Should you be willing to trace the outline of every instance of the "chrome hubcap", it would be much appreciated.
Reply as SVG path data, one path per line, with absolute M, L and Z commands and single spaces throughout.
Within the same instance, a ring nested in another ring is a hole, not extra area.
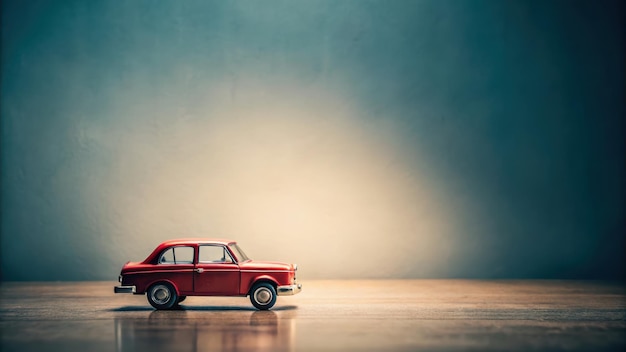
M 171 297 L 170 290 L 164 285 L 158 285 L 156 286 L 155 286 L 151 293 L 151 296 L 152 300 L 158 304 L 165 304 L 169 301 Z
M 254 295 L 255 301 L 259 303 L 260 304 L 264 305 L 268 304 L 271 300 L 272 298 L 272 294 L 270 290 L 266 288 L 263 287 L 255 291 Z

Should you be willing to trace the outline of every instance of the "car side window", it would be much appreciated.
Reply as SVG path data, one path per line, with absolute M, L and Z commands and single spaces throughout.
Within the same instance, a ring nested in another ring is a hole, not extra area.
M 199 263 L 232 263 L 233 261 L 230 255 L 225 248 L 226 247 L 221 246 L 203 245 L 199 247 Z
M 194 248 L 189 246 L 180 246 L 174 247 L 168 249 L 162 253 L 159 259 L 159 264 L 193 264 L 194 252 Z

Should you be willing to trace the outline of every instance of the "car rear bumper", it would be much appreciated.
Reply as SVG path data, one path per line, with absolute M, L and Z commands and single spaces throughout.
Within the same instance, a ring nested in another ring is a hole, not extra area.
M 300 284 L 293 284 L 295 285 L 291 285 L 279 286 L 277 288 L 277 295 L 281 296 L 284 295 L 294 295 L 302 291 L 302 285 Z
M 115 286 L 114 288 L 114 292 L 117 293 L 135 293 L 136 291 L 136 287 L 134 286 Z

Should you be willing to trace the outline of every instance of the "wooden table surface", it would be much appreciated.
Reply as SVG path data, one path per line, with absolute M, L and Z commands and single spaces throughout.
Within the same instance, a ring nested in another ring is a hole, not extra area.
M 626 351 L 626 286 L 622 283 L 581 281 L 473 280 L 349 280 L 345 281 L 303 281 L 303 292 L 295 296 L 280 297 L 272 311 L 256 311 L 247 298 L 191 297 L 181 304 L 181 309 L 172 311 L 154 311 L 144 296 L 112 293 L 115 282 L 5 283 L 0 284 L 0 315 L 1 351 L 317 351 L 324 350 L 347 351 L 483 351 L 487 350 L 548 351 Z

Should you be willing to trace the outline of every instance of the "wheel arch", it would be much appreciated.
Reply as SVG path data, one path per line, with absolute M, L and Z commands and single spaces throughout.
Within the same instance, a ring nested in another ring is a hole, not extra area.
M 253 278 L 250 282 L 248 288 L 246 292 L 246 295 L 250 295 L 251 292 L 255 285 L 259 284 L 260 283 L 267 283 L 271 284 L 274 288 L 276 290 L 277 290 L 277 286 L 279 286 L 278 282 L 275 279 L 268 275 L 264 275 Z
M 180 293 L 179 289 L 176 284 L 172 281 L 167 279 L 158 279 L 152 281 L 146 285 L 144 290 L 146 294 L 150 288 L 151 287 L 156 284 L 161 283 L 166 283 L 170 285 L 174 288 L 175 293 L 178 295 L 180 295 Z

